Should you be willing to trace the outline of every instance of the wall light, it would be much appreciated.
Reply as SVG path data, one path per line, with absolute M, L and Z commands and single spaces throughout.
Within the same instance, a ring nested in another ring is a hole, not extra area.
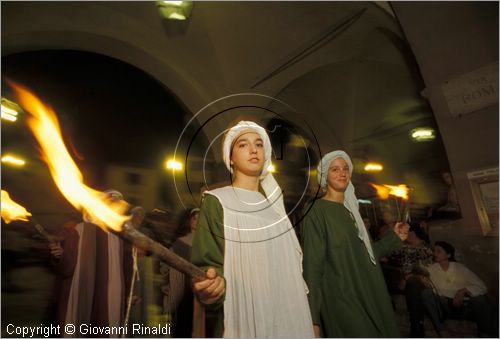
M 170 160 L 167 160 L 165 165 L 167 169 L 175 171 L 182 170 L 183 167 L 181 163 L 173 159 L 168 159 Z
M 267 170 L 270 173 L 274 173 L 276 172 L 276 168 L 274 164 L 271 163 L 268 167 Z
M 15 166 L 20 167 L 25 165 L 25 161 L 22 159 L 13 155 L 4 155 L 6 156 L 2 156 L 1 161 L 3 163 Z
M 18 112 L 21 110 L 19 106 L 13 102 L 7 99 L 3 98 L 1 100 L 1 118 L 8 121 L 14 122 L 17 120 Z
M 370 163 L 372 162 L 365 164 L 364 170 L 368 172 L 379 172 L 383 170 L 383 166 L 381 164 L 377 163 Z

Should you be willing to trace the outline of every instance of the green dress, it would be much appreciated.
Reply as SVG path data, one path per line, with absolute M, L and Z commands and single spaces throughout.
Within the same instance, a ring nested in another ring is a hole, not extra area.
M 304 276 L 310 291 L 308 295 L 313 323 L 321 326 L 323 337 L 400 337 L 393 309 L 380 266 L 372 263 L 363 242 L 358 238 L 358 232 L 351 213 L 340 203 L 319 199 L 313 205 L 304 219 L 303 230 L 304 254 Z M 400 247 L 402 242 L 394 232 L 385 237 L 372 245 L 376 258 L 386 255 Z

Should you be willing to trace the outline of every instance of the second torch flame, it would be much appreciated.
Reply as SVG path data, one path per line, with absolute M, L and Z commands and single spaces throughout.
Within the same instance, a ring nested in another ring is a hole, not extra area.
M 390 185 L 380 185 L 371 183 L 370 185 L 376 189 L 377 193 L 378 196 L 382 199 L 388 199 L 390 194 L 391 195 L 402 198 L 404 200 L 408 200 L 409 198 L 409 189 L 407 185 L 401 184 L 396 186 Z
M 1 217 L 7 225 L 8 224 L 13 221 L 17 220 L 28 221 L 30 216 L 32 216 L 30 212 L 29 212 L 22 206 L 12 200 L 8 192 L 4 190 L 1 190 Z
M 369 184 L 376 189 L 378 197 L 385 200 L 389 198 L 389 195 L 392 195 L 396 197 L 396 206 L 398 215 L 396 220 L 407 222 L 410 220 L 410 212 L 408 204 L 410 190 L 408 186 L 401 184 L 396 186 L 390 185 L 379 185 L 371 183 Z M 401 198 L 401 212 L 397 197 L 398 198 Z
M 128 205 L 124 200 L 119 204 L 114 204 L 113 207 L 106 205 L 101 199 L 103 194 L 83 184 L 83 177 L 70 155 L 64 143 L 55 112 L 41 102 L 38 98 L 22 86 L 9 81 L 16 94 L 20 104 L 30 113 L 28 117 L 28 125 L 41 147 L 42 154 L 48 166 L 54 180 L 59 189 L 68 201 L 77 209 L 88 214 L 93 222 L 105 230 L 109 227 L 116 231 L 121 231 L 123 223 L 130 218 L 125 214 Z

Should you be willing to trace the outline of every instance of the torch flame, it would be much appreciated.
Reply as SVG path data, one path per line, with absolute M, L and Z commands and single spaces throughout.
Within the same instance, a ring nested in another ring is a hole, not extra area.
M 1 190 L 1 217 L 4 221 L 7 224 L 13 221 L 17 220 L 28 221 L 28 217 L 32 215 L 24 207 L 13 201 L 10 197 L 8 192 L 4 190 Z
M 55 113 L 33 94 L 23 87 L 11 81 L 7 81 L 14 90 L 21 106 L 29 113 L 27 123 L 41 147 L 42 155 L 57 186 L 64 196 L 75 208 L 86 213 L 95 224 L 107 231 L 107 226 L 116 231 L 120 231 L 124 222 L 130 218 L 125 213 L 128 205 L 124 200 L 117 204 L 109 205 L 102 200 L 104 194 L 87 186 L 83 183 L 83 177 L 70 155 L 64 143 L 57 118 Z
M 400 197 L 405 200 L 409 200 L 409 189 L 407 185 L 401 184 L 396 186 L 388 185 L 379 185 L 372 183 L 370 183 L 371 186 L 375 188 L 380 199 L 386 199 L 390 196 L 388 195 L 393 195 L 399 197 Z

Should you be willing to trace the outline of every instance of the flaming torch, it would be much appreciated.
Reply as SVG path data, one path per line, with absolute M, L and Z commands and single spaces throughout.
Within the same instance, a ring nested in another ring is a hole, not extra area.
M 410 221 L 409 204 L 408 205 L 409 197 L 409 193 L 410 189 L 407 185 L 401 184 L 396 186 L 390 185 L 381 185 L 370 183 L 370 185 L 376 189 L 378 197 L 385 200 L 391 195 L 396 197 L 396 204 L 398 215 L 398 221 L 406 222 Z M 399 197 L 401 200 L 401 211 L 398 203 Z
M 17 220 L 30 222 L 34 227 L 47 241 L 52 242 L 59 241 L 60 239 L 48 233 L 42 225 L 38 223 L 31 213 L 26 210 L 26 208 L 15 202 L 11 199 L 9 194 L 6 190 L 1 190 L 1 216 L 5 223 L 8 224 L 13 221 Z
M 140 232 L 134 228 L 130 216 L 125 214 L 129 205 L 124 201 L 118 204 L 108 205 L 101 200 L 101 193 L 83 184 L 83 177 L 70 155 L 63 141 L 58 121 L 55 113 L 33 94 L 23 87 L 9 80 L 9 85 L 13 88 L 19 102 L 28 114 L 27 122 L 29 127 L 40 145 L 42 155 L 58 188 L 67 200 L 77 209 L 81 212 L 85 211 L 94 223 L 106 232 L 112 232 L 132 243 L 139 248 L 153 253 L 163 261 L 178 270 L 195 278 L 202 278 L 206 276 L 205 272 Z

